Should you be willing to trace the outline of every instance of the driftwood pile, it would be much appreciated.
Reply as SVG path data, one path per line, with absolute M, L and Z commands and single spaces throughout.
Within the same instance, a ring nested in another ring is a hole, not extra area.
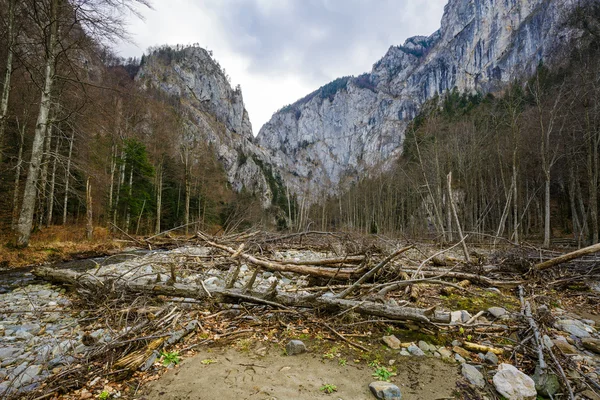
M 224 287 L 208 289 L 203 283 L 180 283 L 179 268 L 203 268 L 203 260 L 191 257 L 188 265 L 171 265 L 169 282 L 139 282 L 120 277 L 98 275 L 91 271 L 80 273 L 70 270 L 41 267 L 33 271 L 35 275 L 46 280 L 76 287 L 81 297 L 83 307 L 96 310 L 95 317 L 118 332 L 109 342 L 94 347 L 86 356 L 87 363 L 97 362 L 95 370 L 85 364 L 59 373 L 54 377 L 62 390 L 76 388 L 99 373 L 125 377 L 151 367 L 163 350 L 188 336 L 196 338 L 195 343 L 185 349 L 212 342 L 208 326 L 215 317 L 229 311 L 221 305 L 234 304 L 264 308 L 287 315 L 332 315 L 340 317 L 349 313 L 363 316 L 364 320 L 356 324 L 402 324 L 428 332 L 454 332 L 468 328 L 483 344 L 467 342 L 463 345 L 475 351 L 511 352 L 521 362 L 527 358 L 545 371 L 552 369 L 561 376 L 567 393 L 573 396 L 560 356 L 542 347 L 543 318 L 536 314 L 531 299 L 547 287 L 586 279 L 598 274 L 598 263 L 578 257 L 600 250 L 598 245 L 566 257 L 532 248 L 519 251 L 520 265 L 516 268 L 500 256 L 488 263 L 488 257 L 473 252 L 462 261 L 452 250 L 459 246 L 466 250 L 465 240 L 432 255 L 423 251 L 423 245 L 401 244 L 380 238 L 375 240 L 346 234 L 315 232 L 281 235 L 257 232 L 217 237 L 198 232 L 195 237 L 177 243 L 211 248 L 211 260 L 221 260 L 220 265 L 229 268 Z M 465 321 L 453 321 L 451 311 L 436 304 L 422 308 L 415 305 L 421 287 L 437 287 L 444 293 L 467 295 L 473 286 L 498 289 L 519 296 L 522 306 L 522 320 L 480 323 L 482 312 Z M 292 260 L 278 257 L 276 252 L 283 249 L 307 249 L 324 251 L 333 255 L 314 260 Z M 282 276 L 306 277 L 310 285 L 288 290 L 281 289 L 280 280 Z M 257 328 L 246 329 L 237 322 L 217 329 L 219 337 L 239 335 Z M 267 270 L 276 277 L 268 289 L 257 290 L 256 277 Z M 174 240 L 156 237 L 137 241 L 151 248 L 174 244 Z M 519 338 L 517 342 L 499 349 L 492 344 L 494 339 L 512 334 Z M 367 351 L 366 347 L 351 340 L 331 325 L 323 323 L 324 327 L 354 347 Z M 236 285 L 243 264 L 254 270 L 243 286 Z M 185 303 L 203 306 L 201 311 L 186 311 Z M 58 387 L 49 384 L 45 391 L 58 391 Z M 544 354 L 552 360 L 550 367 Z

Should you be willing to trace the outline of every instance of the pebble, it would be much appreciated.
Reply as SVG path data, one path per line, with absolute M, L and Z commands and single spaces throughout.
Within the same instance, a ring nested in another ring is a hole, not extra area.
M 438 350 L 439 354 L 444 358 L 450 358 L 452 355 L 452 351 L 444 347 L 440 347 Z
M 472 365 L 463 362 L 462 367 L 462 375 L 473 385 L 479 388 L 485 387 L 485 380 L 481 372 L 480 372 Z
M 425 356 L 425 353 L 417 346 L 413 344 L 411 344 L 407 349 L 408 352 L 414 356 Z
M 295 355 L 303 353 L 307 351 L 305 344 L 301 341 L 299 340 L 292 340 L 287 343 L 286 348 L 286 354 L 289 356 Z
M 465 358 L 464 358 L 458 354 L 455 354 L 454 357 L 456 361 L 462 364 L 466 363 L 466 362 Z
M 430 345 L 426 342 L 422 340 L 421 339 L 418 343 L 418 347 L 424 352 L 428 352 L 431 351 Z M 435 347 L 434 350 L 432 351 L 435 351 Z
M 389 382 L 376 381 L 369 384 L 369 388 L 372 393 L 377 399 L 392 400 L 398 400 L 402 399 L 402 395 L 399 387 Z
M 507 315 L 507 310 L 501 307 L 491 307 L 487 309 L 487 312 L 493 316 L 495 318 L 499 318 L 505 315 Z
M 490 364 L 491 365 L 497 365 L 499 360 L 496 354 L 490 351 L 488 351 L 485 355 L 484 359 L 486 363 Z
M 388 336 L 383 336 L 382 339 L 385 344 L 392 349 L 400 349 L 401 347 L 401 342 L 396 336 L 392 335 Z

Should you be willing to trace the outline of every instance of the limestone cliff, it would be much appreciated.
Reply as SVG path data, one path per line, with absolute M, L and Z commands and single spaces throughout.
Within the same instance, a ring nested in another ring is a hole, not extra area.
M 185 125 L 185 140 L 190 142 L 199 141 L 210 143 L 215 150 L 226 171 L 229 183 L 239 192 L 243 187 L 261 197 L 262 205 L 268 208 L 274 195 L 268 181 L 272 180 L 272 171 L 268 167 L 268 157 L 265 151 L 257 147 L 253 142 L 252 128 L 243 100 L 241 89 L 231 87 L 227 77 L 220 66 L 205 49 L 193 46 L 177 49 L 164 46 L 145 57 L 136 79 L 144 88 L 157 90 L 176 100 L 186 116 Z
M 357 77 L 340 78 L 277 112 L 261 129 L 258 136 L 259 143 L 269 150 L 272 161 L 281 171 L 290 189 L 298 193 L 323 191 L 332 192 L 343 183 L 356 178 L 359 174 L 383 168 L 401 152 L 405 129 L 425 102 L 449 90 L 488 92 L 500 89 L 509 82 L 532 74 L 540 62 L 551 63 L 561 58 L 560 52 L 581 34 L 564 22 L 578 0 L 450 0 L 445 9 L 439 30 L 428 37 L 419 36 L 408 39 L 402 46 L 391 46 L 386 55 L 374 65 L 371 72 Z

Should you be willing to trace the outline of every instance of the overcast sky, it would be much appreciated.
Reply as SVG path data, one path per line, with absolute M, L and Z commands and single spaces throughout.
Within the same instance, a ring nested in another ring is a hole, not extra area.
M 370 71 L 373 64 L 384 55 L 390 45 L 402 44 L 407 37 L 418 35 L 429 35 L 438 29 L 446 0 L 152 0 L 153 10 L 141 9 L 144 21 L 132 17 L 128 28 L 134 43 L 124 43 L 117 46 L 118 54 L 124 57 L 140 56 L 150 46 L 165 44 L 197 44 L 214 52 L 214 56 L 231 77 L 233 86 L 240 83 L 255 135 L 272 114 L 283 106 L 291 103 L 337 77 L 359 74 Z

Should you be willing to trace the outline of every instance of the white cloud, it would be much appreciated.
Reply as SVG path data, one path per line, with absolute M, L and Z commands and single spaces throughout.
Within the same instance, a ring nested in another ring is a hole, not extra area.
M 120 55 L 126 57 L 140 56 L 149 46 L 165 44 L 196 44 L 214 51 L 215 57 L 231 77 L 233 85 L 240 83 L 255 134 L 277 109 L 302 97 L 326 83 L 340 76 L 355 75 L 370 71 L 372 64 L 384 55 L 390 45 L 401 44 L 408 37 L 416 35 L 429 35 L 438 28 L 446 0 L 175 0 L 154 0 L 153 10 L 141 9 L 145 22 L 132 17 L 129 29 L 135 44 L 123 43 L 116 47 Z

